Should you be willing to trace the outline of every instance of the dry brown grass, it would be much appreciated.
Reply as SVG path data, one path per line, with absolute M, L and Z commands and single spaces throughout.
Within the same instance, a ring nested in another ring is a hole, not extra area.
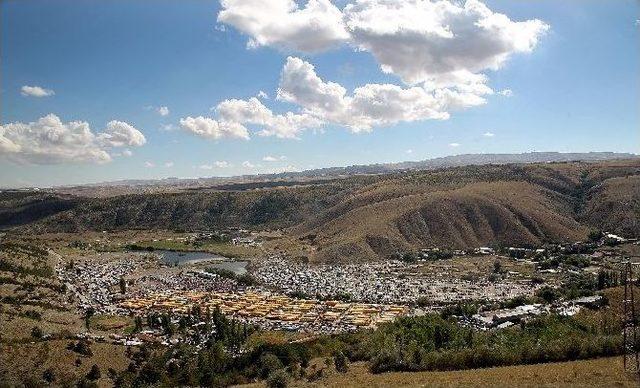
M 352 364 L 348 372 L 344 374 L 332 370 L 319 380 L 312 382 L 301 380 L 290 380 L 290 387 L 333 387 L 337 388 L 354 387 L 637 387 L 640 383 L 637 375 L 623 373 L 622 358 L 618 357 L 578 361 L 521 366 L 514 366 L 447 372 L 398 372 L 379 374 L 369 374 L 366 364 L 360 363 Z M 248 386 L 255 387 L 262 387 L 264 383 L 257 383 Z
M 101 370 L 102 377 L 98 382 L 100 386 L 112 386 L 111 381 L 106 377 L 108 368 L 112 368 L 118 371 L 122 371 L 128 366 L 129 362 L 125 355 L 125 347 L 106 343 L 92 343 L 91 348 L 94 356 L 88 357 L 80 356 L 76 353 L 66 348 L 70 340 L 54 340 L 48 341 L 19 344 L 0 344 L 0 381 L 10 386 L 17 386 L 27 379 L 43 382 L 42 375 L 45 370 L 52 369 L 57 377 L 56 384 L 61 384 L 65 381 L 74 381 L 86 375 L 89 371 L 92 365 L 96 364 Z M 83 363 L 79 366 L 75 366 L 75 361 L 79 357 Z

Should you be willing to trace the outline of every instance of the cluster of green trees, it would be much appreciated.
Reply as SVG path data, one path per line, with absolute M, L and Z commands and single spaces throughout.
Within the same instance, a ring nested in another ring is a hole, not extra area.
M 421 317 L 402 317 L 373 331 L 365 331 L 320 337 L 310 342 L 272 345 L 262 344 L 253 348 L 246 348 L 246 337 L 233 330 L 233 323 L 220 315 L 214 329 L 217 334 L 199 350 L 192 346 L 183 344 L 170 348 L 144 346 L 132 356 L 132 362 L 128 369 L 117 376 L 116 383 L 121 386 L 144 385 L 206 385 L 223 386 L 265 379 L 270 386 L 285 386 L 290 378 L 306 378 L 310 380 L 322 372 L 308 368 L 310 360 L 315 357 L 327 357 L 327 365 L 334 365 L 337 371 L 346 373 L 352 361 L 367 361 L 373 373 L 393 371 L 449 370 L 560 361 L 615 355 L 620 354 L 622 342 L 620 327 L 616 322 L 606 325 L 592 323 L 572 317 L 550 315 L 538 317 L 510 328 L 485 332 L 476 331 L 445 315 L 429 314 Z
M 208 267 L 204 270 L 209 273 L 215 274 L 221 277 L 230 279 L 234 280 L 238 283 L 248 286 L 257 285 L 258 281 L 252 276 L 248 273 L 243 274 L 239 275 L 234 272 L 230 270 L 219 268 Z
M 476 332 L 468 328 L 463 327 L 451 320 L 446 320 L 438 316 L 427 316 L 423 317 L 402 318 L 374 333 L 363 345 L 367 349 L 371 372 L 426 370 L 448 370 L 546 362 L 614 355 L 620 352 L 622 340 L 619 331 L 587 326 L 572 318 L 555 316 L 545 316 L 523 323 L 517 327 L 487 332 Z
M 560 299 L 570 300 L 581 297 L 594 295 L 596 292 L 607 288 L 619 286 L 621 283 L 619 273 L 615 271 L 602 270 L 596 275 L 585 273 L 572 275 L 557 288 L 547 286 L 543 287 L 536 292 L 536 297 L 547 303 L 552 303 Z

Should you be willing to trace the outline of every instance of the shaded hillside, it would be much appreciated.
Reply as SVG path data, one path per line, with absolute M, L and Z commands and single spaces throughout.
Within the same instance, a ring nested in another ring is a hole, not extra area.
M 304 185 L 237 191 L 197 191 L 116 196 L 102 199 L 58 196 L 54 194 L 4 194 L 0 199 L 0 228 L 21 226 L 36 231 L 65 231 L 143 229 L 198 230 L 229 226 L 252 228 L 287 228 L 291 234 L 308 242 L 315 248 L 314 259 L 326 261 L 345 260 L 366 260 L 385 256 L 396 251 L 431 246 L 463 248 L 491 245 L 538 245 L 542 243 L 584 239 L 590 230 L 596 228 L 632 236 L 640 235 L 640 160 L 625 161 L 554 163 L 523 165 L 493 165 L 460 167 L 428 171 L 417 171 L 371 176 L 356 176 Z

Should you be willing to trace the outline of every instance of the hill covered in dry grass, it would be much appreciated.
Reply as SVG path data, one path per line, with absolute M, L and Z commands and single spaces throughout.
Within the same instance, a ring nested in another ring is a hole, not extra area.
M 63 231 L 144 229 L 199 230 L 233 226 L 261 229 L 285 228 L 290 234 L 313 246 L 314 259 L 324 261 L 373 259 L 401 250 L 433 246 L 453 248 L 465 248 L 489 245 L 538 245 L 545 242 L 573 241 L 585 238 L 591 229 L 602 229 L 631 237 L 640 235 L 640 159 L 614 161 L 468 166 L 426 171 L 413 171 L 389 174 L 354 176 L 301 185 L 290 184 L 267 188 L 190 190 L 182 192 L 122 195 L 105 198 L 88 198 L 50 193 L 3 193 L 0 197 L 0 227 L 17 227 L 34 231 Z

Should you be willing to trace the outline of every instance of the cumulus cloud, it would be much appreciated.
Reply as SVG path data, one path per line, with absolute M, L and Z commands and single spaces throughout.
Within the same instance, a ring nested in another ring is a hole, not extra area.
M 269 1 L 223 0 L 218 22 L 229 24 L 251 37 L 248 46 L 273 46 L 308 52 L 320 51 L 342 42 L 347 42 L 358 50 L 371 53 L 379 64 L 383 72 L 397 75 L 407 84 L 423 83 L 430 88 L 458 86 L 465 88 L 474 88 L 483 85 L 482 71 L 499 69 L 512 54 L 531 52 L 550 26 L 539 20 L 512 21 L 507 15 L 494 12 L 478 0 L 467 0 L 464 4 L 445 0 L 438 1 L 412 0 L 401 1 L 391 0 L 356 0 L 340 10 L 327 0 L 311 0 L 300 10 L 293 0 Z
M 167 161 L 169 162 L 165 162 L 164 165 L 167 168 L 172 168 L 174 166 L 174 162 L 172 161 Z
M 257 166 L 253 164 L 249 161 L 244 161 L 242 164 L 243 167 L 248 168 L 254 168 Z
M 229 163 L 226 161 L 215 161 L 214 164 L 216 167 L 221 168 L 225 168 L 230 167 L 230 163 Z
M 147 142 L 144 135 L 130 124 L 116 120 L 110 121 L 102 132 L 95 134 L 87 122 L 75 121 L 64 123 L 54 114 L 49 114 L 34 122 L 26 123 L 18 122 L 0 125 L 0 155 L 10 160 L 21 163 L 46 164 L 53 164 L 69 162 L 82 162 L 103 163 L 111 161 L 112 157 L 111 152 L 113 148 L 128 146 L 141 146 Z
M 257 95 L 258 98 L 265 99 L 269 99 L 269 95 L 265 92 L 262 90 L 260 90 Z
M 288 57 L 282 72 L 276 99 L 298 105 L 298 111 L 275 114 L 256 97 L 246 100 L 230 99 L 223 101 L 215 109 L 219 118 L 189 117 L 180 121 L 183 128 L 196 134 L 212 138 L 232 137 L 249 138 L 248 124 L 260 127 L 259 135 L 296 139 L 301 131 L 330 124 L 347 127 L 353 132 L 367 132 L 378 126 L 432 119 L 442 120 L 449 119 L 451 111 L 486 104 L 485 96 L 495 93 L 488 85 L 487 70 L 499 70 L 513 54 L 531 52 L 550 26 L 539 20 L 512 21 L 507 15 L 494 12 L 478 0 L 468 0 L 463 3 L 446 0 L 353 0 L 341 10 L 326 0 L 311 0 L 300 6 L 293 0 L 277 0 L 266 2 L 255 0 L 222 0 L 217 22 L 229 25 L 250 36 L 248 47 L 270 46 L 302 52 L 317 52 L 345 42 L 358 50 L 370 53 L 377 61 L 382 71 L 398 76 L 405 86 L 390 84 L 367 84 L 357 87 L 350 93 L 340 84 L 320 79 L 311 63 L 295 57 Z M 513 93 L 506 89 L 497 93 L 508 97 Z M 266 100 L 267 94 L 260 90 L 258 97 Z
M 490 89 L 478 89 L 471 91 L 463 91 L 446 88 L 430 90 L 420 86 L 414 86 L 406 88 L 391 84 L 367 84 L 356 88 L 349 94 L 343 86 L 337 83 L 323 80 L 317 75 L 313 65 L 296 57 L 288 57 L 282 71 L 276 99 L 298 105 L 301 111 L 296 113 L 290 111 L 282 114 L 275 114 L 256 97 L 252 97 L 247 100 L 237 99 L 226 99 L 211 109 L 216 112 L 218 118 L 190 117 L 180 120 L 181 127 L 186 130 L 200 136 L 212 138 L 232 137 L 249 138 L 249 131 L 245 125 L 253 125 L 259 128 L 258 135 L 285 138 L 297 138 L 303 130 L 317 128 L 328 123 L 343 126 L 354 132 L 367 132 L 378 126 L 431 119 L 445 120 L 450 117 L 450 111 L 484 104 L 486 101 L 483 95 L 490 93 Z
M 98 141 L 106 147 L 140 146 L 144 145 L 146 143 L 146 139 L 142 133 L 132 126 L 125 122 L 115 120 L 108 122 L 106 129 L 97 136 Z
M 303 8 L 299 8 L 294 0 L 272 0 L 268 1 L 254 0 L 221 0 L 221 10 L 218 15 L 218 22 L 228 24 L 251 37 L 246 47 L 253 48 L 263 46 L 273 46 L 297 51 L 314 52 L 325 50 L 335 45 L 348 40 L 349 35 L 345 28 L 341 11 L 328 0 L 309 0 Z
M 155 163 L 154 163 L 150 161 L 146 161 L 144 164 L 145 168 L 153 168 L 155 167 Z
M 448 110 L 464 108 L 483 104 L 487 101 L 481 96 L 490 92 L 486 90 L 477 90 L 473 93 L 447 89 L 428 90 L 422 87 L 403 88 L 392 84 L 368 84 L 354 89 L 353 94 L 349 95 L 344 87 L 336 83 L 323 81 L 316 73 L 313 65 L 296 57 L 289 57 L 282 71 L 281 79 L 277 95 L 278 99 L 297 104 L 303 108 L 304 112 L 321 120 L 348 127 L 354 132 L 369 131 L 376 126 L 393 124 L 403 121 L 414 121 L 430 119 L 449 119 Z
M 247 128 L 238 123 L 228 122 L 219 122 L 213 119 L 200 116 L 196 117 L 187 117 L 180 120 L 180 126 L 186 131 L 202 137 L 213 139 L 230 138 L 249 139 L 249 134 Z
M 28 86 L 26 85 L 21 87 L 21 93 L 23 96 L 38 97 L 46 97 L 54 95 L 55 93 L 54 91 L 50 89 L 46 89 L 39 86 Z
M 221 102 L 215 109 L 219 116 L 222 122 L 235 123 L 239 125 L 250 124 L 257 125 L 263 128 L 257 133 L 262 136 L 275 136 L 281 138 L 296 138 L 300 131 L 309 128 L 317 127 L 323 123 L 310 114 L 296 114 L 292 112 L 287 112 L 284 114 L 275 114 L 265 106 L 257 98 L 253 97 L 248 100 L 231 99 Z
M 506 15 L 494 12 L 478 0 L 467 0 L 463 5 L 455 2 L 410 0 L 405 1 L 383 0 L 359 0 L 352 4 L 348 4 L 344 10 L 344 21 L 355 45 L 361 50 L 370 52 L 376 59 L 384 72 L 396 74 L 406 83 L 413 84 L 424 82 L 438 87 L 472 83 L 476 73 L 489 69 L 498 70 L 513 53 L 530 52 L 536 46 L 541 35 L 548 29 L 548 25 L 537 19 L 518 22 L 512 21 Z
M 156 107 L 156 111 L 159 115 L 164 116 L 165 116 L 169 115 L 170 112 L 167 106 L 162 106 L 157 108 Z
M 510 97 L 514 94 L 513 93 L 511 89 L 505 89 L 498 92 L 498 94 L 499 94 L 506 97 Z
M 123 156 L 129 157 L 133 155 L 133 152 L 132 151 L 128 149 L 124 149 L 121 153 L 122 157 Z
M 458 143 L 453 142 L 455 143 L 450 143 L 449 146 L 455 148 L 455 147 L 459 147 L 461 145 Z
M 496 135 L 493 133 L 488 131 L 484 133 L 483 136 L 486 137 L 493 137 Z

